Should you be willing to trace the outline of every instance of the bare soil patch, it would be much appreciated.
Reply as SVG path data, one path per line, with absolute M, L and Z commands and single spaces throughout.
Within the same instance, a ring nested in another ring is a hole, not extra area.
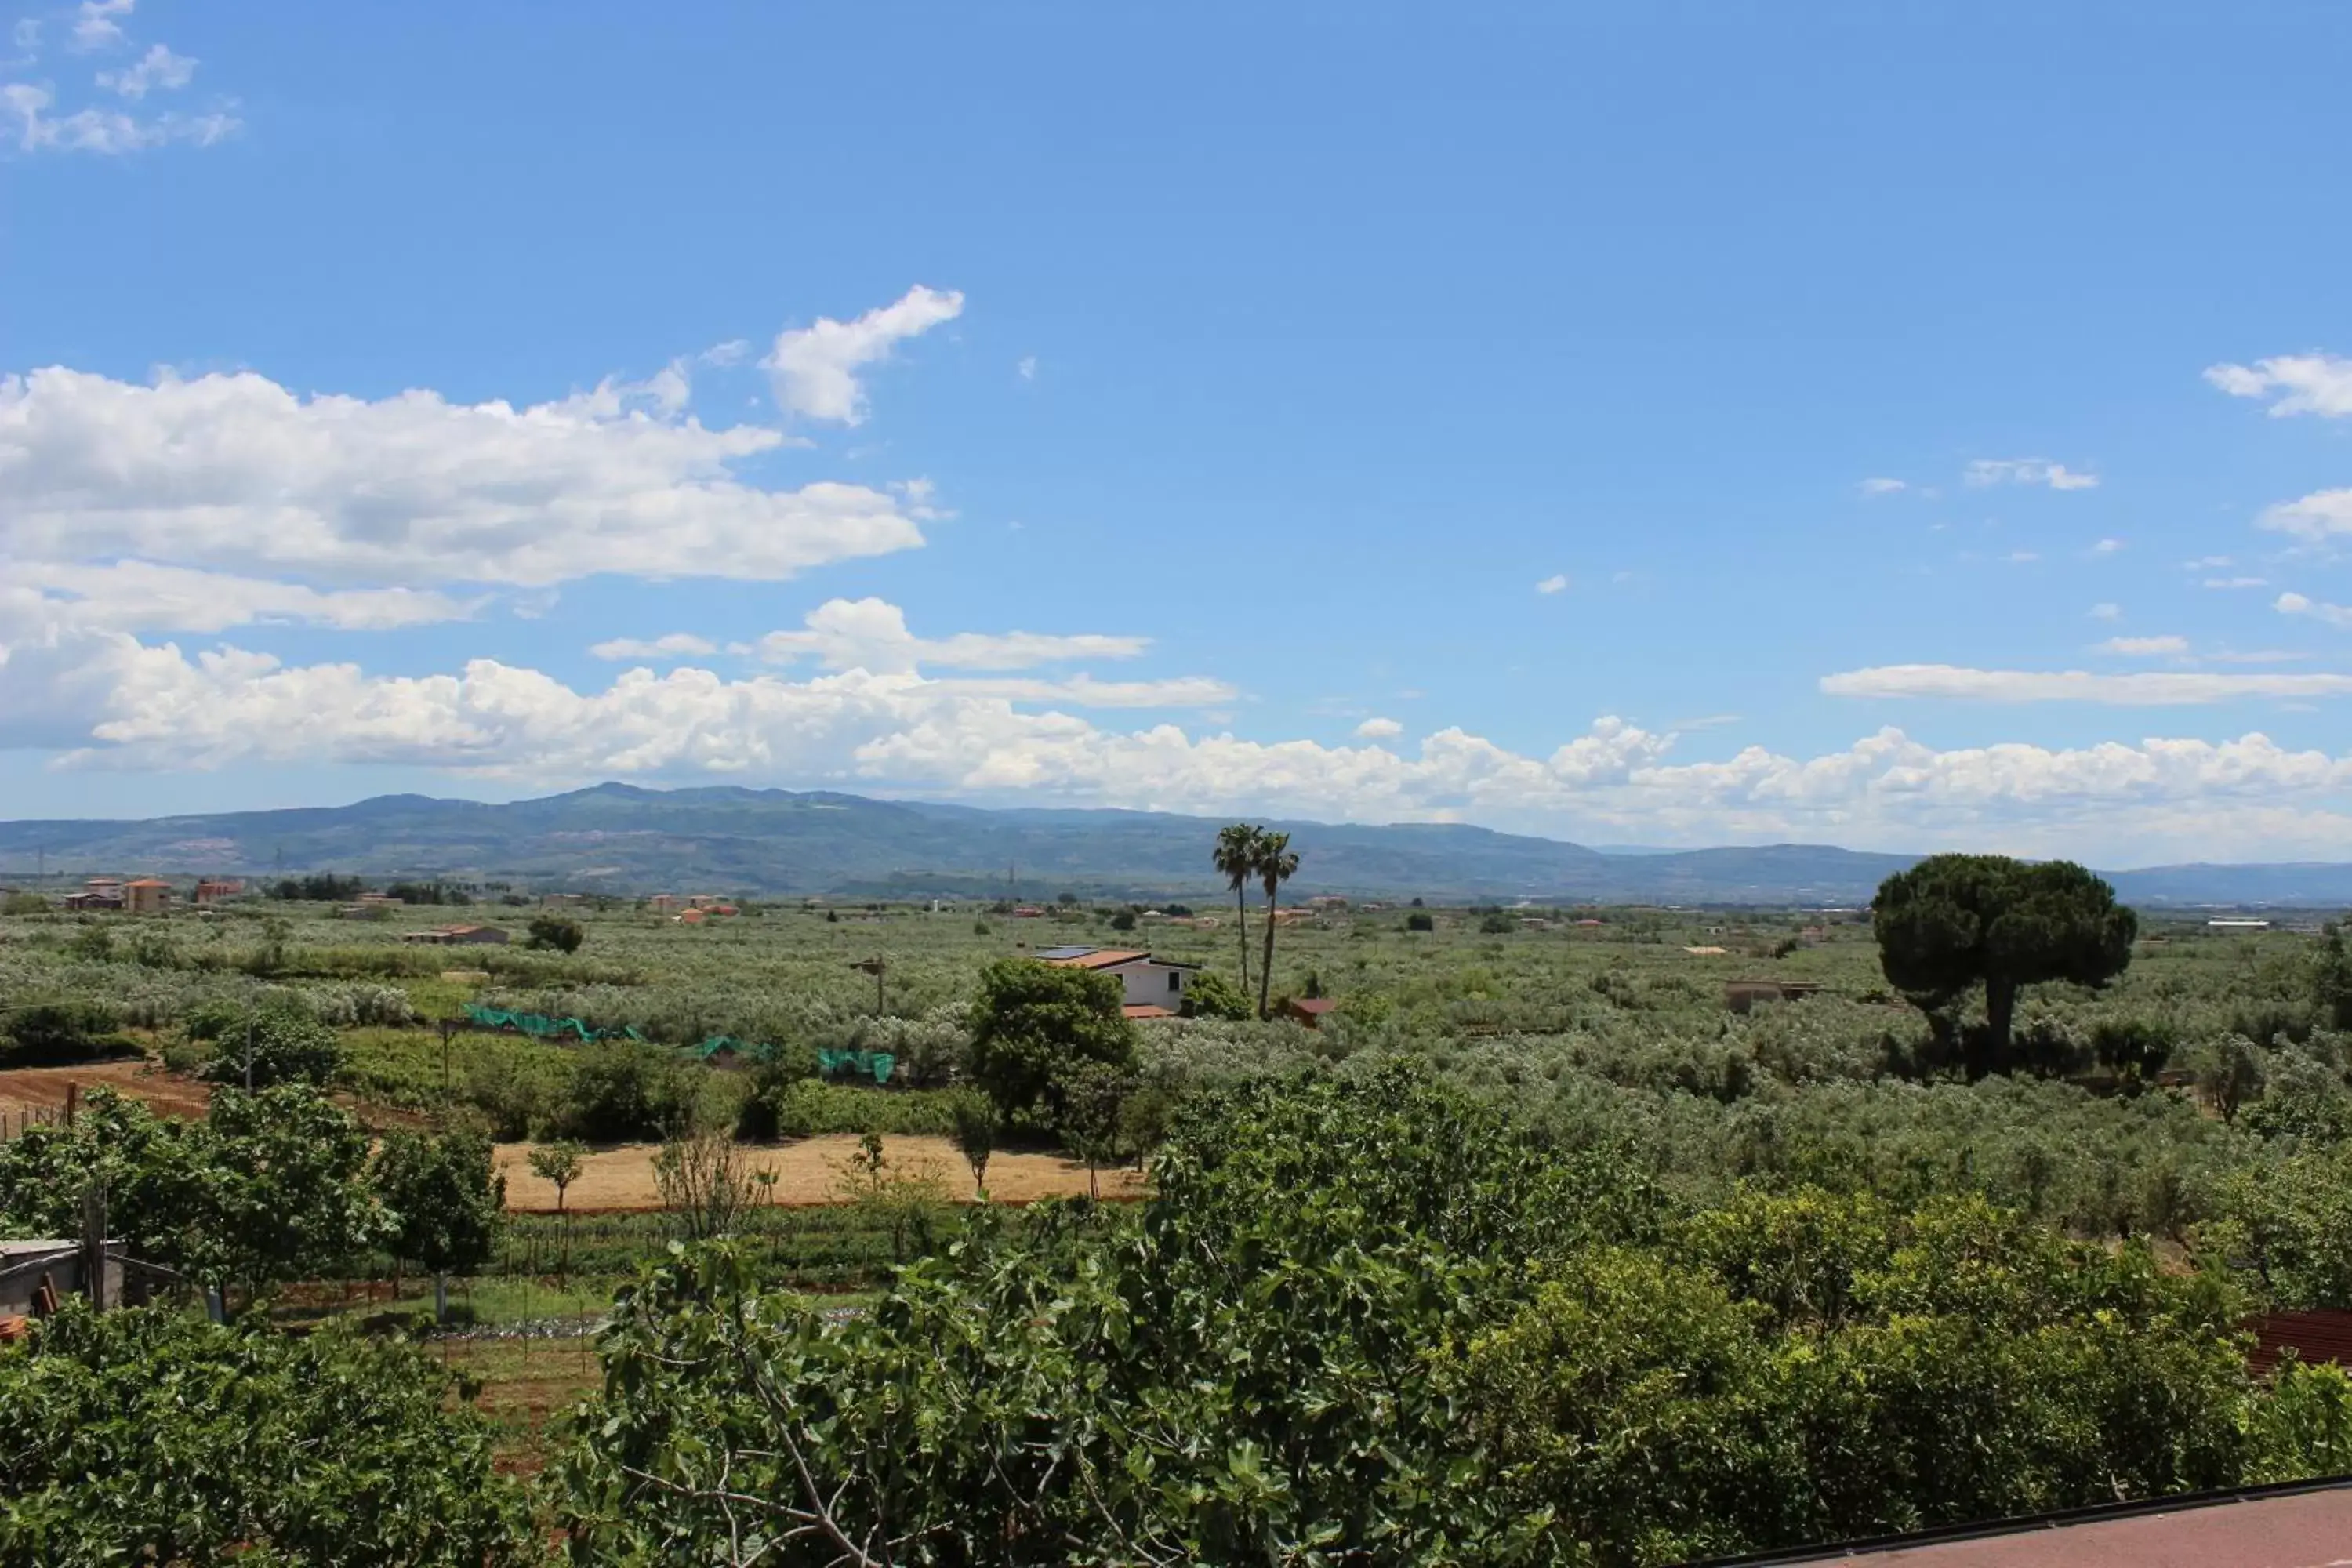
M 57 1110 L 66 1105 L 69 1086 L 79 1085 L 82 1095 L 101 1085 L 144 1102 L 160 1114 L 185 1118 L 201 1118 L 207 1112 L 211 1086 L 165 1070 L 158 1065 L 142 1059 L 127 1059 L 48 1068 L 31 1068 L 0 1070 L 0 1111 L 14 1114 L 30 1110 Z
M 861 1142 L 855 1135 L 825 1135 L 781 1145 L 748 1147 L 741 1152 L 750 1168 L 775 1171 L 774 1202 L 809 1206 L 838 1202 L 841 1171 Z M 567 1190 L 564 1207 L 574 1212 L 646 1211 L 661 1207 L 653 1170 L 656 1143 L 630 1143 L 591 1151 L 581 1174 Z M 991 1199 L 1010 1202 L 1082 1194 L 1089 1189 L 1086 1165 L 1053 1153 L 998 1152 L 986 1167 Z M 972 1196 L 969 1168 L 948 1139 L 931 1136 L 885 1137 L 884 1156 L 895 1165 L 934 1167 L 950 1196 L 966 1202 Z M 515 1212 L 553 1212 L 557 1205 L 553 1186 L 530 1172 L 527 1158 L 531 1143 L 500 1143 L 496 1151 L 507 1181 L 507 1207 Z M 1099 1189 L 1104 1198 L 1140 1197 L 1147 1188 L 1140 1173 L 1130 1169 L 1099 1172 Z

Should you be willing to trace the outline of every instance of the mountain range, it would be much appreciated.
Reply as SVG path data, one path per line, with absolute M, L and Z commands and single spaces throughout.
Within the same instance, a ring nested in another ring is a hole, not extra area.
M 1210 843 L 1223 819 L 1121 810 L 996 809 L 734 787 L 658 790 L 610 783 L 547 797 L 499 805 L 406 795 L 375 797 L 349 805 L 124 820 L 0 821 L 0 879 L 139 872 L 259 876 L 329 870 L 381 879 L 505 880 L 541 890 L 717 891 L 759 896 L 1051 898 L 1066 890 L 1090 897 L 1216 900 L 1224 889 L 1208 868 Z M 1797 844 L 1681 850 L 1610 848 L 1447 824 L 1345 825 L 1278 820 L 1304 858 L 1291 893 L 1616 903 L 1862 905 L 1883 879 L 1918 857 Z M 2146 906 L 2352 906 L 2352 864 L 2167 865 L 2105 873 L 2125 900 Z

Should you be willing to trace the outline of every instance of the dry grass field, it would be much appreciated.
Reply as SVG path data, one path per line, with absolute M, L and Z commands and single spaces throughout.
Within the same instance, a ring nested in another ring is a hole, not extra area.
M 774 1202 L 789 1205 L 811 1205 L 843 1201 L 839 1189 L 844 1167 L 860 1145 L 856 1136 L 828 1134 L 782 1145 L 745 1147 L 740 1154 L 750 1169 L 775 1172 Z M 635 1142 L 591 1151 L 565 1197 L 565 1209 L 580 1213 L 650 1211 L 661 1207 L 652 1163 L 659 1145 Z M 998 1152 L 987 1166 L 991 1198 L 1010 1203 L 1085 1194 L 1089 1184 L 1085 1165 L 1053 1153 Z M 902 1168 L 931 1167 L 951 1196 L 968 1200 L 972 1194 L 968 1167 L 948 1139 L 894 1135 L 884 1140 L 885 1159 Z M 507 1179 L 507 1207 L 515 1212 L 553 1212 L 557 1205 L 553 1186 L 530 1171 L 529 1142 L 499 1144 L 496 1156 Z M 1130 1169 L 1098 1173 L 1100 1191 L 1106 1198 L 1139 1196 L 1145 1188 L 1140 1173 Z

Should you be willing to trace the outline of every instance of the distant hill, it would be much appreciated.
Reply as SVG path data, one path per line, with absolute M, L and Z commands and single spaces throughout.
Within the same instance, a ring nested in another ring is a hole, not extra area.
M 1224 891 L 1207 866 L 1210 839 L 1223 819 L 1118 810 L 989 809 L 877 800 L 849 795 L 720 787 L 662 791 L 613 784 L 506 805 L 394 795 L 343 806 L 154 818 L 0 823 L 0 877 L 21 882 L 43 864 L 53 874 L 159 872 L 255 876 L 327 870 L 385 879 L 509 879 L 538 888 L 897 897 L 1085 894 L 1214 900 Z M 1446 824 L 1339 825 L 1282 821 L 1306 858 L 1294 892 L 1555 901 L 1856 905 L 1916 857 L 1798 845 L 1603 853 L 1577 844 Z M 2125 898 L 2147 905 L 2352 906 L 2352 865 L 2171 866 L 2109 874 Z

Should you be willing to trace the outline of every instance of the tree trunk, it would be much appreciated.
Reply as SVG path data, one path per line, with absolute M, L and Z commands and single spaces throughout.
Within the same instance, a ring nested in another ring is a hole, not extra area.
M 435 1320 L 436 1326 L 446 1324 L 446 1276 L 437 1271 L 435 1276 Z
M 2011 1037 L 2018 989 L 2014 982 L 1989 979 L 1986 984 L 1987 1020 L 1980 1060 L 1971 1062 L 1969 1075 L 1972 1080 L 2008 1068 L 2011 1054 Z
M 1275 915 L 1278 899 L 1277 888 L 1270 884 L 1267 889 L 1268 907 L 1265 921 L 1263 962 L 1261 966 L 1258 1016 L 1262 1022 L 1268 1016 L 1272 964 L 1274 952 L 1276 920 Z
M 1241 984 L 1243 993 L 1245 997 L 1249 988 L 1249 947 L 1246 926 L 1245 889 L 1237 884 L 1235 890 L 1239 937 Z

